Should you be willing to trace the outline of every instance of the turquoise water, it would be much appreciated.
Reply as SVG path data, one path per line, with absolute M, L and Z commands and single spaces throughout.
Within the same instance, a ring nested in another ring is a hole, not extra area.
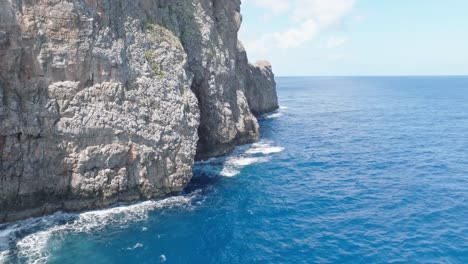
M 241 147 L 232 155 L 223 159 L 214 159 L 197 165 L 192 183 L 184 192 L 169 198 L 79 214 L 59 214 L 0 227 L 0 257 L 4 262 L 93 263 L 383 263 L 468 263 L 468 77 L 406 77 L 344 78 L 278 78 L 278 90 L 282 109 L 261 118 L 262 139 L 254 145 Z

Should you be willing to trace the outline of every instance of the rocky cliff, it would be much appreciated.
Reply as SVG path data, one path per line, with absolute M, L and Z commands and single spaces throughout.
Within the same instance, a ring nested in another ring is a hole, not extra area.
M 264 62 L 254 65 L 248 63 L 246 54 L 236 36 L 241 24 L 240 0 L 0 0 L 0 222 L 49 213 L 58 210 L 78 210 L 105 206 L 118 202 L 158 197 L 183 189 L 191 179 L 193 160 L 226 154 L 239 144 L 251 142 L 259 136 L 259 127 L 255 116 L 276 109 L 278 105 L 271 66 Z

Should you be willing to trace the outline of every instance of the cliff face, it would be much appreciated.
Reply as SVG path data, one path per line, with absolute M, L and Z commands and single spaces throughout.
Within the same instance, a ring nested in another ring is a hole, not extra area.
M 75 210 L 105 206 L 120 201 L 130 201 L 162 196 L 182 189 L 191 179 L 194 159 L 226 154 L 239 144 L 251 142 L 258 137 L 258 122 L 252 113 L 259 114 L 277 107 L 276 91 L 271 67 L 265 65 L 253 66 L 248 64 L 246 55 L 237 39 L 237 32 L 241 23 L 240 0 L 53 0 L 34 0 L 28 1 L 0 0 L 0 222 L 48 213 L 57 210 Z

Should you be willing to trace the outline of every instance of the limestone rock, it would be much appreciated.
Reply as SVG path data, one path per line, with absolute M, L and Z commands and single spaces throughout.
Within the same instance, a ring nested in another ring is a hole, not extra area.
M 258 61 L 255 65 L 249 64 L 248 83 L 246 92 L 250 108 L 253 113 L 258 116 L 275 110 L 279 108 L 279 107 L 276 89 L 276 82 L 275 82 L 271 64 L 265 61 Z
M 239 62 L 243 85 L 245 94 L 248 101 L 249 107 L 252 113 L 257 116 L 273 111 L 279 108 L 276 88 L 276 84 L 271 64 L 266 61 L 259 61 L 254 64 L 248 63 L 247 54 L 241 42 L 238 42 L 237 46 L 238 48 L 238 60 Z
M 180 1 L 158 0 L 44 0 L 28 1 L 0 0 L 0 222 L 44 214 L 59 210 L 79 210 L 110 205 L 116 202 L 159 197 L 183 189 L 191 179 L 194 159 L 226 154 L 237 145 L 254 141 L 259 135 L 258 123 L 252 112 L 259 113 L 273 108 L 267 101 L 275 98 L 273 75 L 269 66 L 249 66 L 246 55 L 241 59 L 237 35 L 241 23 L 240 0 L 184 0 Z
M 8 40 L 8 34 L 7 36 L 6 32 L 2 31 L 0 31 L 0 46 L 7 44 Z

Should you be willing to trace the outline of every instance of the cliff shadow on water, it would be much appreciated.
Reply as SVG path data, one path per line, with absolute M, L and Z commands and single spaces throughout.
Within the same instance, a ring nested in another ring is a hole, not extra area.
M 267 63 L 251 65 L 236 35 L 241 23 L 240 2 L 235 0 L 159 1 L 62 0 L 25 2 L 17 1 L 0 1 L 0 118 L 0 222 L 47 214 L 59 210 L 77 210 L 98 208 L 116 203 L 159 197 L 182 190 L 190 182 L 195 156 L 201 159 L 228 154 L 239 144 L 250 143 L 259 137 L 259 125 L 254 115 L 277 108 L 276 90 L 271 66 Z

